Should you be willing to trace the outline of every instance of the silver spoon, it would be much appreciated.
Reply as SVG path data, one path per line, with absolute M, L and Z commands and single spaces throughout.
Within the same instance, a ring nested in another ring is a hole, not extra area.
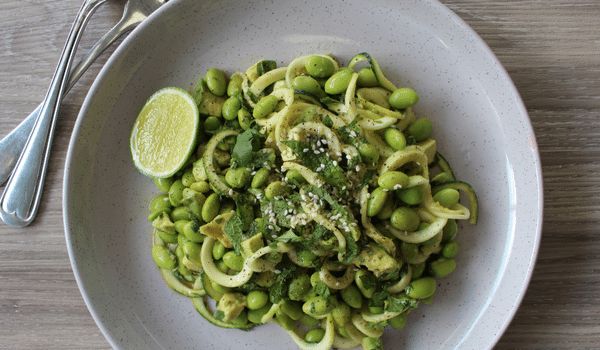
M 71 71 L 66 92 L 71 89 L 78 80 L 89 67 L 100 55 L 107 48 L 123 35 L 134 28 L 168 0 L 130 0 L 125 4 L 123 16 L 120 21 L 113 27 L 100 39 Z M 41 109 L 41 103 L 35 110 L 14 129 L 0 141 L 0 185 L 4 184 L 10 176 L 22 152 Z

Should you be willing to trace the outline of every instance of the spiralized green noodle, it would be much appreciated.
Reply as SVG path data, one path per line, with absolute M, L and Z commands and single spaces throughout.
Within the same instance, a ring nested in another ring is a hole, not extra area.
M 412 283 L 421 279 L 442 278 L 455 269 L 457 219 L 477 220 L 477 196 L 467 183 L 457 181 L 447 161 L 437 153 L 435 141 L 415 126 L 419 123 L 410 104 L 397 109 L 397 87 L 386 78 L 377 62 L 367 53 L 354 56 L 346 68 L 342 68 L 332 54 L 307 55 L 296 58 L 286 67 L 276 67 L 275 62 L 262 60 L 244 71 L 232 74 L 227 96 L 215 98 L 201 79 L 194 94 L 202 99 L 199 104 L 223 103 L 235 106 L 238 119 L 223 107 L 223 115 L 201 115 L 204 121 L 219 117 L 220 128 L 202 132 L 197 154 L 185 169 L 170 179 L 160 179 L 167 205 L 152 204 L 150 219 L 155 229 L 153 255 L 166 282 L 176 291 L 192 299 L 199 313 L 216 326 L 247 330 L 258 324 L 275 323 L 282 326 L 301 349 L 353 348 L 360 345 L 369 350 L 378 349 L 385 327 L 403 329 L 408 313 L 422 301 L 430 302 L 435 290 L 423 289 L 427 283 Z M 466 193 L 471 208 L 458 204 L 458 189 Z M 303 91 L 301 78 L 312 83 Z M 370 76 L 371 82 L 365 83 L 363 74 Z

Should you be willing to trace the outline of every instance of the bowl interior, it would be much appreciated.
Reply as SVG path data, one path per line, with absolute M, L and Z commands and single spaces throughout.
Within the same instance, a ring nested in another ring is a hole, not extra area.
M 282 67 L 297 56 L 312 53 L 333 53 L 344 66 L 355 53 L 368 52 L 376 58 L 390 80 L 401 86 L 411 87 L 421 95 L 415 114 L 432 119 L 438 148 L 454 168 L 458 178 L 473 185 L 481 202 L 478 225 L 460 224 L 458 240 L 461 245 L 457 271 L 440 281 L 433 305 L 422 305 L 410 315 L 406 329 L 384 334 L 386 349 L 407 348 L 474 349 L 492 348 L 513 315 L 527 285 L 538 248 L 542 210 L 540 163 L 533 132 L 520 97 L 503 68 L 480 38 L 452 12 L 435 1 L 385 0 L 370 2 L 353 0 L 251 1 L 171 0 L 126 39 L 98 76 L 83 106 L 71 142 L 65 174 L 64 211 L 68 247 L 76 278 L 90 311 L 110 343 L 118 349 L 204 349 L 241 347 L 245 349 L 292 348 L 296 346 L 282 329 L 271 324 L 246 332 L 226 330 L 210 325 L 196 312 L 190 300 L 171 291 L 160 276 L 150 254 L 152 229 L 147 219 L 148 202 L 157 194 L 153 181 L 136 172 L 127 147 L 130 129 L 139 109 L 153 92 L 165 86 L 191 87 L 209 68 L 218 67 L 230 74 L 246 68 L 262 58 L 273 59 Z

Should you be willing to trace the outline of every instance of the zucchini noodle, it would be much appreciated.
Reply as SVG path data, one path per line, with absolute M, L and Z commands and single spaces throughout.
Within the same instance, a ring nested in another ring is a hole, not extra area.
M 428 279 L 445 277 L 455 269 L 458 250 L 456 219 L 476 223 L 478 206 L 475 191 L 466 183 L 457 180 L 447 160 L 437 152 L 435 141 L 430 138 L 432 122 L 425 118 L 416 118 L 412 107 L 419 98 L 411 88 L 397 88 L 385 76 L 377 61 L 367 53 L 356 54 L 345 69 L 329 54 L 304 55 L 295 59 L 286 67 L 277 67 L 275 61 L 261 60 L 244 71 L 233 72 L 225 89 L 228 95 L 218 96 L 202 78 L 193 93 L 204 105 L 222 104 L 221 108 L 210 108 L 212 115 L 199 115 L 203 123 L 212 125 L 199 133 L 198 151 L 183 169 L 171 178 L 155 180 L 163 192 L 152 201 L 150 217 L 154 230 L 152 254 L 165 281 L 173 290 L 193 300 L 194 306 L 207 321 L 219 327 L 246 330 L 266 322 L 281 325 L 301 349 L 324 350 L 332 348 L 350 349 L 361 345 L 368 350 L 379 349 L 384 331 L 403 328 L 409 311 L 433 297 L 434 290 L 427 290 Z M 461 194 L 469 202 L 467 207 L 459 202 Z

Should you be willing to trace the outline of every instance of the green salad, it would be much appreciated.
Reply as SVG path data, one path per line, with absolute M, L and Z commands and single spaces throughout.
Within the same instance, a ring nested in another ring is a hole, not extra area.
M 365 52 L 354 56 L 344 68 L 330 54 L 314 54 L 298 57 L 282 68 L 275 61 L 261 60 L 247 69 L 228 75 L 214 67 L 186 94 L 200 123 L 196 135 L 187 136 L 189 147 L 195 150 L 176 167 L 174 175 L 154 180 L 161 193 L 151 201 L 149 218 L 154 229 L 152 255 L 169 287 L 191 299 L 199 313 L 215 326 L 245 330 L 270 322 L 280 325 L 302 349 L 354 348 L 383 349 L 382 336 L 386 327 L 401 329 L 406 326 L 408 314 L 420 304 L 432 303 L 438 280 L 455 271 L 459 244 L 456 240 L 457 219 L 477 223 L 477 198 L 471 186 L 456 179 L 447 161 L 436 149 L 436 141 L 430 138 L 433 126 L 428 118 L 417 118 L 412 108 L 420 98 L 412 88 L 398 88 L 386 78 L 376 60 Z M 158 127 L 155 133 L 169 133 Z

